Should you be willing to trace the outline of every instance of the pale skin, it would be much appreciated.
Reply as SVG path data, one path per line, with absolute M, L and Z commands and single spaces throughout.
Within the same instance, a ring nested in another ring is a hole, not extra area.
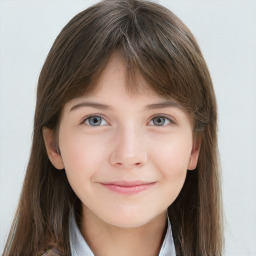
M 82 216 L 80 230 L 95 255 L 100 256 L 128 256 L 132 255 L 151 256 L 158 255 L 164 236 L 164 232 L 166 225 L 166 213 L 167 209 L 177 197 L 185 181 L 187 170 L 194 170 L 197 164 L 200 147 L 200 138 L 193 133 L 193 122 L 189 114 L 172 101 L 161 97 L 152 91 L 142 77 L 138 76 L 138 83 L 143 89 L 141 93 L 127 93 L 126 64 L 115 54 L 110 60 L 98 82 L 97 88 L 89 94 L 71 100 L 64 107 L 58 133 L 58 147 L 52 130 L 44 128 L 43 133 L 48 155 L 55 168 L 66 172 L 70 184 L 82 204 Z M 146 188 L 138 192 L 134 192 L 133 188 L 137 188 L 134 183 L 146 184 Z M 124 185 L 127 181 L 131 186 L 131 194 Z

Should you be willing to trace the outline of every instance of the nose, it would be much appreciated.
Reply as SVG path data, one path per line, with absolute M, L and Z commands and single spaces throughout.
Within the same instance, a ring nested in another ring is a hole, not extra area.
M 114 137 L 112 146 L 113 145 L 110 156 L 110 164 L 113 166 L 125 169 L 132 169 L 144 166 L 147 160 L 147 152 L 143 134 L 133 128 L 126 127 L 125 129 L 120 129 Z

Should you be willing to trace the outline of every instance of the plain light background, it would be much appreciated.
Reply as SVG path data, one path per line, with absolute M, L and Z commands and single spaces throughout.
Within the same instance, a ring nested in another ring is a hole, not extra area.
M 222 168 L 226 247 L 225 256 L 249 256 L 256 255 L 256 149 L 256 4 L 256 0 L 186 0 L 166 1 L 158 1 L 174 12 L 190 29 L 197 39 L 207 62 L 214 83 L 219 109 L 219 146 Z M 97 1 L 58 1 L 50 0 L 38 1 L 12 0 L 6 1 L 0 0 L 0 210 L 0 254 L 4 245 L 18 201 L 30 151 L 37 79 L 43 63 L 54 40 L 65 24 L 76 14 Z

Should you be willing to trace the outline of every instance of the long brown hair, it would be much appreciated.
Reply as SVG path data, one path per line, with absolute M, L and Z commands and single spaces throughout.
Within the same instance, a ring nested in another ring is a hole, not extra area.
M 195 133 L 201 133 L 202 143 L 197 168 L 193 171 L 188 171 L 184 186 L 178 197 L 168 210 L 172 226 L 177 255 L 194 256 L 221 256 L 223 243 L 221 202 L 217 144 L 217 118 L 216 101 L 211 79 L 208 69 L 200 50 L 194 37 L 187 27 L 169 10 L 155 3 L 137 0 L 105 0 L 76 15 L 63 29 L 56 39 L 43 66 L 38 82 L 37 99 L 34 121 L 34 129 L 32 149 L 21 196 L 15 219 L 4 251 L 4 256 L 27 255 L 40 255 L 48 248 L 55 247 L 64 255 L 70 255 L 68 223 L 69 212 L 79 200 L 72 190 L 68 182 L 64 171 L 60 171 L 54 168 L 48 158 L 42 134 L 42 127 L 48 127 L 57 132 L 63 106 L 71 99 L 86 93 L 94 88 L 97 81 L 112 55 L 117 52 L 127 62 L 127 70 L 131 77 L 134 72 L 139 72 L 155 92 L 164 97 L 170 97 L 178 101 L 193 116 Z

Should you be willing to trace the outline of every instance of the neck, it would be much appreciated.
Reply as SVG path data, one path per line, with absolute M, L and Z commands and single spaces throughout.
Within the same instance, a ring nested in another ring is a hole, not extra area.
M 104 222 L 95 216 L 92 212 L 85 208 L 82 212 L 82 216 L 80 229 L 83 236 L 87 242 L 94 254 L 98 256 L 114 256 L 118 255 L 127 256 L 133 255 L 148 256 L 154 256 L 158 254 L 160 250 L 162 242 L 164 238 L 166 228 L 166 214 L 165 212 L 156 217 L 149 222 L 141 226 L 132 228 L 127 228 L 117 227 Z

